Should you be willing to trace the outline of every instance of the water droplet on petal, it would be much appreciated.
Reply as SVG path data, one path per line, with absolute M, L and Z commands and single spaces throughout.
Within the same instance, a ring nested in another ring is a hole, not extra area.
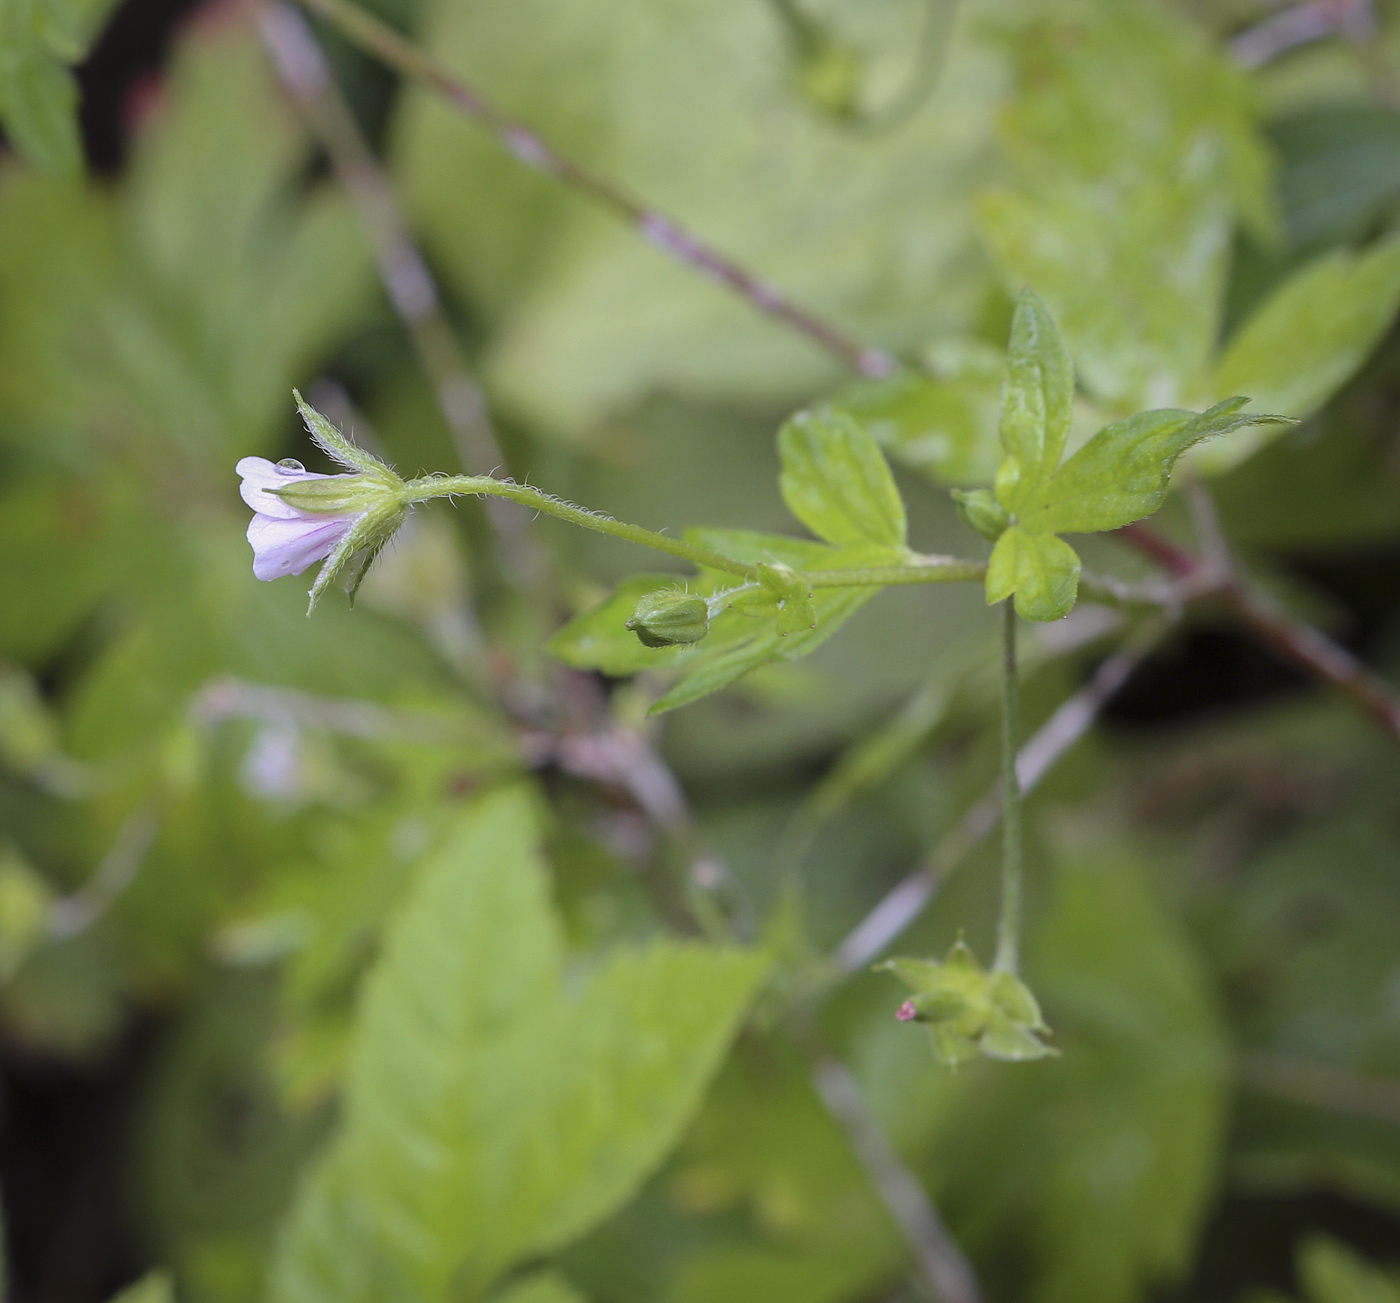
M 294 475 L 304 473 L 305 469 L 304 465 L 297 460 L 292 458 L 287 458 L 279 461 L 276 465 L 278 470 L 285 475 Z

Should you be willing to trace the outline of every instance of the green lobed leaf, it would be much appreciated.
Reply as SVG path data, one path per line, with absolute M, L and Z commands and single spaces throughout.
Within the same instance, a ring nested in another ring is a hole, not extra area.
M 1069 459 L 1021 512 L 1021 522 L 1028 530 L 1056 532 L 1097 532 L 1118 528 L 1153 513 L 1164 500 L 1175 463 L 1186 451 L 1205 440 L 1248 426 L 1289 424 L 1286 418 L 1242 412 L 1248 398 L 1229 398 L 1200 414 L 1170 409 L 1140 413 L 1105 427 Z
M 1034 532 L 1015 524 L 1005 531 L 994 547 L 989 561 L 986 582 L 987 602 L 993 604 L 1014 595 L 1017 613 L 1027 621 L 1045 622 L 1061 619 L 1072 609 L 1076 598 L 1080 561 L 1073 549 L 1053 534 Z
M 1013 319 L 1008 359 L 1009 377 L 1003 401 L 1000 438 L 1007 458 L 996 474 L 997 497 L 1009 511 L 1017 511 L 1058 467 L 1068 435 L 1073 406 L 1074 380 L 1072 364 L 1049 311 L 1032 290 L 1026 288 L 1020 296 Z
M 869 431 L 850 414 L 838 408 L 826 408 L 796 414 L 783 425 L 778 438 L 781 462 L 780 489 L 791 512 L 819 537 L 837 546 L 875 545 L 899 548 L 906 542 L 907 524 L 904 505 L 882 452 Z
M 445 1299 L 449 1287 L 481 1293 L 516 1261 L 561 1247 L 603 1218 L 629 1196 L 674 1140 L 731 1038 L 763 965 L 758 957 L 738 951 L 667 942 L 616 952 L 580 987 L 563 986 L 560 925 L 550 905 L 528 800 L 520 790 L 490 796 L 465 815 L 457 835 L 430 865 L 390 930 L 382 959 L 368 981 L 358 1016 L 343 1126 L 293 1210 L 275 1268 L 273 1298 L 285 1300 Z
M 40 171 L 56 178 L 73 178 L 81 172 L 83 159 L 76 115 L 78 90 L 69 66 L 81 60 L 116 0 L 7 0 L 0 8 L 0 119 L 12 143 Z
M 1230 340 L 1217 368 L 1213 386 L 1217 393 L 1249 393 L 1260 407 L 1303 419 L 1313 414 L 1363 364 L 1393 321 L 1400 303 L 1400 236 L 1394 236 L 1362 252 L 1335 249 L 1313 260 L 1278 287 L 1252 314 Z M 1260 428 L 1201 450 L 1192 460 L 1203 473 L 1214 474 L 1230 469 L 1262 446 L 1274 432 Z

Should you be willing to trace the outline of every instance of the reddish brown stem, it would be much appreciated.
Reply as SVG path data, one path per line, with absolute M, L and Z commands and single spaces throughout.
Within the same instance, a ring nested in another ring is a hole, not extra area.
M 1236 576 L 1227 575 L 1208 589 L 1263 642 L 1284 659 L 1331 684 L 1349 696 L 1396 739 L 1400 741 L 1400 696 L 1391 685 L 1364 666 L 1355 656 L 1311 626 L 1290 617 L 1263 594 L 1245 585 Z M 1116 532 L 1122 540 L 1153 559 L 1177 579 L 1189 583 L 1203 574 L 1206 564 L 1140 521 Z
M 473 88 L 455 76 L 447 67 L 350 0 L 302 0 L 308 8 L 335 26 L 343 35 L 403 75 L 431 87 L 462 114 L 482 124 L 518 161 L 587 195 L 622 218 L 653 246 L 739 294 L 756 308 L 808 337 L 861 375 L 878 378 L 891 374 L 898 365 L 885 351 L 861 343 L 827 321 L 790 301 L 778 288 L 706 244 L 667 215 L 638 201 L 616 184 L 562 154 L 531 129 L 505 116 Z

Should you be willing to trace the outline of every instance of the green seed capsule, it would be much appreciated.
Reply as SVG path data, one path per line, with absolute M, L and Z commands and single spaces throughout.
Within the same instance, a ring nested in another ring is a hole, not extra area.
M 700 642 L 707 634 L 709 625 L 708 603 L 705 598 L 675 590 L 664 590 L 641 597 L 627 626 L 647 647 L 662 647 Z

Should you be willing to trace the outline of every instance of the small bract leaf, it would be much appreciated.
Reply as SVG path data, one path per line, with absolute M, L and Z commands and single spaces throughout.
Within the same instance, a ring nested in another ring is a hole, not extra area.
M 1023 618 L 1037 623 L 1062 619 L 1073 607 L 1076 598 L 1080 561 L 1073 549 L 1052 533 L 1033 533 L 1021 526 L 1012 526 L 999 538 L 989 561 L 986 582 L 987 602 L 992 605 L 1014 594 L 1016 611 Z
M 840 547 L 870 544 L 899 547 L 905 544 L 907 528 L 905 508 L 883 454 L 870 432 L 849 413 L 830 407 L 797 414 L 785 423 L 778 438 L 782 466 L 779 486 L 790 511 L 821 538 Z

